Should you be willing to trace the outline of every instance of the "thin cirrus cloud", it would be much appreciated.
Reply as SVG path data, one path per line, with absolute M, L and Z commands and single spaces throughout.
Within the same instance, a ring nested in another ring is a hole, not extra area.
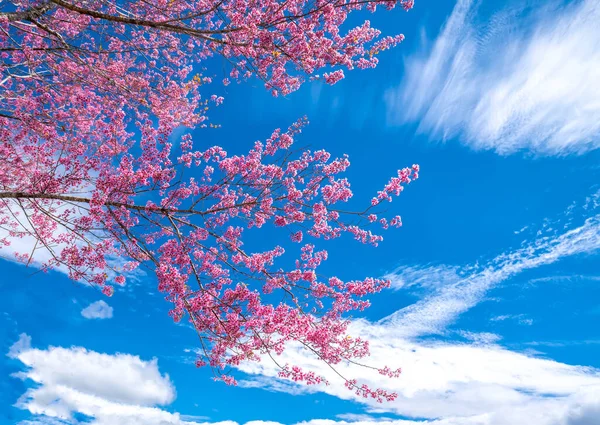
M 470 266 L 460 270 L 446 266 L 441 266 L 437 269 L 431 266 L 423 267 L 423 275 L 418 279 L 428 283 L 431 278 L 447 277 L 448 281 L 438 281 L 439 287 L 430 295 L 419 301 L 384 318 L 381 322 L 389 324 L 406 337 L 414 337 L 431 334 L 441 334 L 461 314 L 478 304 L 490 289 L 504 281 L 524 271 L 553 263 L 563 258 L 582 253 L 591 253 L 600 249 L 600 214 L 585 220 L 584 224 L 555 237 L 541 237 L 532 243 L 514 251 L 499 255 L 484 267 Z M 406 268 L 400 268 L 387 276 L 395 285 L 402 281 L 402 287 L 407 279 Z M 408 279 L 417 273 L 415 268 L 409 268 Z
M 391 281 L 391 287 L 395 290 L 408 289 L 416 287 L 430 289 L 435 289 L 441 284 L 446 285 L 461 280 L 458 267 L 443 265 L 429 265 L 425 266 L 401 266 L 393 272 L 383 276 Z
M 108 319 L 113 317 L 113 308 L 104 301 L 103 300 L 99 300 L 82 309 L 81 314 L 84 318 L 89 319 Z
M 406 59 L 405 74 L 399 86 L 388 90 L 385 95 L 389 124 L 418 123 L 418 132 L 437 140 L 457 139 L 477 150 L 492 150 L 507 155 L 524 149 L 538 155 L 555 155 L 578 154 L 600 147 L 600 24 L 600 4 L 595 0 L 584 0 L 563 5 L 538 5 L 529 9 L 507 9 L 494 15 L 483 24 L 478 23 L 478 2 L 471 0 L 459 0 L 437 38 L 429 48 Z
M 528 318 L 526 315 L 522 314 L 518 314 L 514 315 L 501 315 L 490 318 L 490 320 L 495 322 L 510 321 L 515 321 L 520 324 L 523 325 L 527 325 L 529 326 L 533 324 L 533 319 Z

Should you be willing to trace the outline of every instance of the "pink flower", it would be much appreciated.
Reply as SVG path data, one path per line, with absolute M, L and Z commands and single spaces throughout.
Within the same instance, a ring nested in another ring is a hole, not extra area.
M 344 78 L 344 74 L 343 70 L 338 70 L 331 73 L 324 73 L 323 75 L 325 80 L 328 84 L 332 85 Z
M 114 293 L 114 289 L 112 286 L 108 285 L 104 285 L 102 288 L 102 293 L 107 296 L 110 297 L 112 297 Z

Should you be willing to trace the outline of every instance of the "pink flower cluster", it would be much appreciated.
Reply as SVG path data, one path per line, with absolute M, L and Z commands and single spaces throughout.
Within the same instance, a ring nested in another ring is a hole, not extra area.
M 127 274 L 142 265 L 155 271 L 159 290 L 171 304 L 173 321 L 188 320 L 200 336 L 202 352 L 196 365 L 210 365 L 226 383 L 235 384 L 235 378 L 223 372 L 231 366 L 281 354 L 290 343 L 299 344 L 332 366 L 368 356 L 368 342 L 347 336 L 347 313 L 369 307 L 368 296 L 390 286 L 387 280 L 369 278 L 347 281 L 317 272 L 328 254 L 314 246 L 324 240 L 348 237 L 375 246 L 384 238 L 370 227 L 376 222 L 381 230 L 402 225 L 399 216 L 387 217 L 375 210 L 379 204 L 398 196 L 406 185 L 418 177 L 419 166 L 399 170 L 363 211 L 348 211 L 341 207 L 354 196 L 349 181 L 342 176 L 350 164 L 346 156 L 335 158 L 325 151 L 293 150 L 294 141 L 307 122 L 304 118 L 284 130 L 279 130 L 241 155 L 230 155 L 218 146 L 197 150 L 190 135 L 174 136 L 176 128 L 218 127 L 207 118 L 210 107 L 223 104 L 223 97 L 204 91 L 213 78 L 196 73 L 217 53 L 230 63 L 223 85 L 257 76 L 274 95 L 291 93 L 320 71 L 329 85 L 344 79 L 344 70 L 375 67 L 378 53 L 401 42 L 404 36 L 383 37 L 369 22 L 341 31 L 350 13 L 365 9 L 373 12 L 377 6 L 411 8 L 414 2 L 385 0 L 285 1 L 213 0 L 186 2 L 132 0 L 125 2 L 54 0 L 50 2 L 24 0 L 8 11 L 0 10 L 0 225 L 7 233 L 0 241 L 2 247 L 22 237 L 35 240 L 33 251 L 19 253 L 17 259 L 29 264 L 39 249 L 49 254 L 42 268 L 65 267 L 72 279 L 96 285 L 107 296 L 114 295 L 114 285 L 125 285 Z M 282 366 L 280 376 L 309 384 L 326 384 L 322 377 L 294 366 Z M 276 235 L 283 233 L 285 242 L 256 248 L 248 234 L 262 228 Z M 360 395 L 381 400 L 393 399 L 394 394 L 371 389 L 348 378 L 346 385 Z M 394 377 L 398 373 L 382 367 L 383 375 Z M 114 265 L 114 257 L 125 261 L 125 266 Z M 298 244 L 283 250 L 288 239 Z M 297 254 L 297 262 L 286 259 Z

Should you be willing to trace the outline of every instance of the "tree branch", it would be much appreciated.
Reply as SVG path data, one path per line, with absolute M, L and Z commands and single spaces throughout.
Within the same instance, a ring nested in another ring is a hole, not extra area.
M 0 17 L 6 17 L 9 22 L 23 21 L 28 20 L 36 19 L 43 15 L 47 12 L 55 7 L 55 6 L 50 3 L 46 3 L 39 6 L 26 10 L 18 12 L 0 12 Z

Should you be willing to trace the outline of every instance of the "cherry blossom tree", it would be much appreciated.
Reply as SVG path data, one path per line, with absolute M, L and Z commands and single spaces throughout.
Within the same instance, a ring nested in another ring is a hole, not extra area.
M 33 241 L 32 248 L 16 256 L 27 265 L 42 251 L 49 257 L 41 265 L 42 269 L 62 268 L 72 279 L 96 285 L 108 296 L 139 266 L 155 272 L 160 290 L 172 304 L 171 315 L 175 321 L 189 320 L 198 333 L 201 352 L 196 365 L 212 367 L 217 378 L 235 384 L 227 369 L 244 361 L 259 361 L 265 356 L 280 366 L 280 376 L 311 384 L 323 382 L 322 377 L 292 365 L 279 365 L 276 358 L 290 342 L 301 345 L 332 367 L 343 362 L 360 362 L 368 353 L 368 342 L 347 335 L 348 313 L 369 307 L 365 297 L 390 286 L 386 280 L 372 278 L 348 281 L 316 272 L 328 253 L 315 247 L 318 241 L 350 236 L 362 243 L 377 245 L 383 238 L 375 231 L 401 226 L 400 216 L 386 217 L 377 211 L 381 204 L 400 194 L 406 184 L 418 177 L 418 165 L 399 170 L 360 212 L 341 207 L 352 197 L 349 181 L 341 176 L 349 165 L 348 157 L 332 158 L 327 151 L 294 150 L 293 142 L 307 122 L 303 118 L 284 130 L 277 129 L 265 142 L 256 142 L 246 155 L 229 155 L 220 147 L 194 146 L 191 129 L 214 126 L 207 117 L 210 106 L 218 106 L 224 99 L 208 90 L 214 77 L 207 68 L 211 56 L 223 57 L 229 66 L 223 85 L 258 77 L 273 95 L 288 95 L 308 80 L 321 79 L 332 85 L 344 77 L 343 69 L 376 67 L 378 53 L 401 42 L 403 35 L 383 36 L 367 22 L 343 32 L 341 28 L 352 11 L 413 7 L 413 1 L 349 0 L 22 0 L 0 4 L 0 228 L 0 245 L 7 246 L 22 238 Z M 286 261 L 281 245 L 257 251 L 247 248 L 245 233 L 276 228 L 298 246 L 296 262 Z M 367 387 L 344 376 L 347 388 L 380 401 L 395 398 L 395 394 Z M 393 377 L 400 372 L 381 366 L 378 372 Z M 187 128 L 179 138 L 172 137 L 177 128 Z

